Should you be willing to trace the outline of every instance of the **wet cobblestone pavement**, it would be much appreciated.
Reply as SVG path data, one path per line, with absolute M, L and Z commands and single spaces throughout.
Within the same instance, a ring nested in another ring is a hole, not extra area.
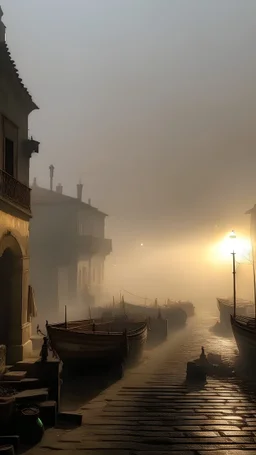
M 30 450 L 28 455 L 40 455 L 58 450 L 64 455 L 81 452 L 87 455 L 118 454 L 123 455 L 166 454 L 203 455 L 214 451 L 215 455 L 235 455 L 256 454 L 256 398 L 253 392 L 238 379 L 209 379 L 203 388 L 193 388 L 185 385 L 186 362 L 199 356 L 202 344 L 208 352 L 219 352 L 231 365 L 235 357 L 235 346 L 233 340 L 218 338 L 209 332 L 209 327 L 213 325 L 216 319 L 207 315 L 193 317 L 187 327 L 173 336 L 161 347 L 155 349 L 137 368 L 130 370 L 122 380 L 112 386 L 82 408 L 84 423 L 82 427 L 72 430 L 49 430 L 40 446 Z

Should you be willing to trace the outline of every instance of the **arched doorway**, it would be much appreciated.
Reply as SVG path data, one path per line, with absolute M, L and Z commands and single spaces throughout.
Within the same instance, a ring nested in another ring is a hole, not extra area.
M 0 308 L 0 344 L 6 345 L 7 363 L 11 361 L 10 347 L 20 345 L 22 342 L 22 263 L 22 254 L 21 249 L 16 239 L 10 234 L 5 234 L 0 242 L 0 287 L 1 291 Z

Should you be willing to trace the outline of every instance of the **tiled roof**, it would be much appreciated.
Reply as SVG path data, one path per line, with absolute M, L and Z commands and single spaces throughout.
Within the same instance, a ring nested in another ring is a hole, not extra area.
M 79 199 L 44 188 L 40 187 L 37 185 L 32 185 L 31 198 L 32 206 L 39 204 L 45 205 L 60 204 L 76 204 L 77 206 L 81 206 L 81 208 L 86 208 L 95 212 L 103 216 L 108 216 L 105 213 L 92 206 L 91 205 L 79 200 Z
M 14 61 L 11 56 L 11 54 L 6 43 L 7 42 L 0 42 L 0 53 L 1 69 L 4 70 L 4 65 L 9 65 L 10 70 L 12 71 L 16 78 L 21 88 L 27 97 L 29 102 L 31 103 L 31 107 L 34 109 L 38 109 L 38 107 L 34 102 L 28 90 L 22 81 Z

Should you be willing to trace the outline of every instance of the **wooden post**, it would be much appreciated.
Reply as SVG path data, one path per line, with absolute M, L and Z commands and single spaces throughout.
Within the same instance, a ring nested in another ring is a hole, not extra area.
M 65 327 L 67 330 L 68 325 L 67 320 L 67 308 L 66 304 L 64 308 L 65 314 Z
M 233 283 L 233 303 L 234 309 L 233 307 L 234 314 L 234 318 L 236 318 L 236 268 L 235 251 L 234 251 L 230 254 L 232 254 L 232 265 Z

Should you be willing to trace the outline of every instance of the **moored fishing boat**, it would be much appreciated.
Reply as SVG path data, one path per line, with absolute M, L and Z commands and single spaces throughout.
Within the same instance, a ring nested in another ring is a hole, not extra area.
M 238 316 L 237 315 L 235 319 L 232 315 L 230 317 L 232 330 L 234 335 L 239 352 L 241 356 L 244 361 L 251 360 L 255 363 L 256 351 L 256 322 L 255 318 L 249 317 Z
M 168 299 L 166 304 L 165 307 L 170 308 L 179 308 L 185 311 L 185 312 L 188 318 L 194 315 L 195 313 L 195 307 L 193 303 L 189 301 L 183 301 L 181 300 L 175 301 Z
M 221 326 L 226 328 L 229 330 L 231 330 L 230 320 L 230 316 L 233 314 L 234 310 L 234 306 L 233 299 L 231 298 L 217 298 L 217 304 L 220 314 L 220 322 Z M 239 298 L 239 299 L 236 300 L 236 314 L 239 316 L 245 316 L 249 317 L 253 316 L 254 310 L 253 302 Z
M 71 369 L 85 369 L 91 367 L 111 367 L 131 361 L 136 361 L 141 355 L 147 339 L 147 322 L 139 322 L 104 320 L 94 322 L 92 321 L 74 321 L 66 323 L 52 324 L 46 324 L 47 331 L 51 346 L 53 350 L 63 362 L 64 368 Z
M 169 306 L 162 306 L 158 305 L 156 300 L 154 305 L 148 306 L 144 305 L 138 305 L 124 301 L 122 301 L 119 305 L 114 307 L 104 308 L 99 309 L 99 315 L 106 317 L 126 316 L 130 319 L 142 319 L 146 318 L 155 319 L 160 319 L 168 321 L 168 329 L 171 330 L 184 326 L 186 324 L 187 316 L 185 310 L 173 304 Z
M 148 324 L 147 345 L 151 347 L 161 343 L 167 339 L 168 335 L 168 322 L 166 318 L 162 317 L 162 308 L 149 307 L 145 306 L 136 305 L 122 301 L 120 305 L 113 307 L 106 307 L 98 308 L 98 315 L 104 318 L 111 318 L 119 321 L 123 320 L 134 321 L 140 321 L 146 319 Z

